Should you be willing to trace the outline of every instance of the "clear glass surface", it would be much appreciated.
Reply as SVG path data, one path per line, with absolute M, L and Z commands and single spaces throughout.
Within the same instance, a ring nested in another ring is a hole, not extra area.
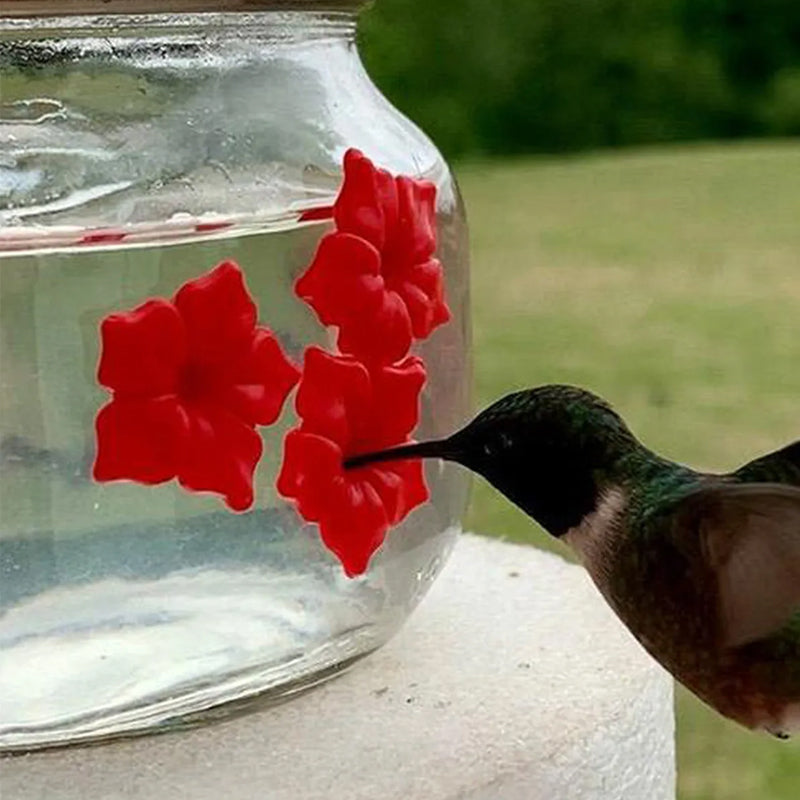
M 458 530 L 468 494 L 467 477 L 454 466 L 430 463 L 426 473 L 433 497 L 390 534 L 365 576 L 351 581 L 320 542 L 316 527 L 305 523 L 273 490 L 285 431 L 295 423 L 291 398 L 278 425 L 261 429 L 266 451 L 256 474 L 256 507 L 246 514 L 231 514 L 213 497 L 186 493 L 173 482 L 156 487 L 92 482 L 93 419 L 107 395 L 96 381 L 99 321 L 111 311 L 132 308 L 149 296 L 171 296 L 177 287 L 228 258 L 240 263 L 261 316 L 295 359 L 310 343 L 332 345 L 331 336 L 291 291 L 330 222 L 303 221 L 303 211 L 332 205 L 340 182 L 342 153 L 354 146 L 391 171 L 428 178 L 438 185 L 439 251 L 454 319 L 417 348 L 429 367 L 418 437 L 445 435 L 463 421 L 469 409 L 469 345 L 466 229 L 455 183 L 437 151 L 422 133 L 387 104 L 363 71 L 353 40 L 355 17 L 344 13 L 265 12 L 242 14 L 0 20 L 0 743 L 0 750 L 20 750 L 165 728 L 289 694 L 333 674 L 385 642 L 411 612 L 438 572 Z M 87 230 L 125 230 L 126 239 L 78 244 Z

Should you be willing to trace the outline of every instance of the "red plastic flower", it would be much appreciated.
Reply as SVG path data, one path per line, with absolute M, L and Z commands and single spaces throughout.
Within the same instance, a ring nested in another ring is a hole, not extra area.
M 445 302 L 442 266 L 433 256 L 436 246 L 435 187 L 432 183 L 403 176 L 395 177 L 375 167 L 372 162 L 357 150 L 348 150 L 344 160 L 344 182 L 333 209 L 337 231 L 323 237 L 312 263 L 296 284 L 296 293 L 314 308 L 323 324 L 339 326 L 339 349 L 369 363 L 393 363 L 407 355 L 413 338 L 424 339 L 439 325 L 449 320 L 450 312 Z
M 262 442 L 254 426 L 271 424 L 277 419 L 289 391 L 299 379 L 299 370 L 287 359 L 270 330 L 256 325 L 257 309 L 244 284 L 242 272 L 234 262 L 224 262 L 205 275 L 182 286 L 171 302 L 161 298 L 151 299 L 131 311 L 111 314 L 100 323 L 102 347 L 97 380 L 113 392 L 113 399 L 99 411 L 96 420 L 97 451 L 93 473 L 96 481 L 129 480 L 153 486 L 176 477 L 187 490 L 219 492 L 232 510 L 246 510 L 253 502 L 252 476 L 262 452 Z
M 369 370 L 352 357 L 331 355 L 315 346 L 306 351 L 303 375 L 295 403 L 303 424 L 287 434 L 282 468 L 277 484 L 279 494 L 296 501 L 299 512 L 307 521 L 318 522 L 323 542 L 341 561 L 348 576 L 358 575 L 366 570 L 370 557 L 383 541 L 389 527 L 398 524 L 410 511 L 429 498 L 420 460 L 390 462 L 344 471 L 343 460 L 351 456 L 406 442 L 419 417 L 419 395 L 426 376 L 420 358 L 410 357 L 398 364 Z

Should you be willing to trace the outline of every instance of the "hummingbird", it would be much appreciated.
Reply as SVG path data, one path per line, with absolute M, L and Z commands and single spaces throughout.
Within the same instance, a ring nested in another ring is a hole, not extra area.
M 800 440 L 723 475 L 701 472 L 662 457 L 642 444 L 608 403 L 584 389 L 563 385 L 546 385 L 507 395 L 478 414 L 470 423 L 449 437 L 353 456 L 344 465 L 350 469 L 377 462 L 413 458 L 437 458 L 455 462 L 479 474 L 551 534 L 571 547 L 607 602 L 644 648 L 678 680 L 719 713 L 747 727 L 785 738 L 800 727 Z

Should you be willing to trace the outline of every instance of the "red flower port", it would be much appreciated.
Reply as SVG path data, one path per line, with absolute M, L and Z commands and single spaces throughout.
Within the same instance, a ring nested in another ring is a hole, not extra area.
M 433 256 L 436 246 L 435 187 L 432 183 L 404 176 L 394 177 L 384 170 L 378 169 L 358 150 L 348 150 L 344 160 L 344 182 L 333 209 L 336 231 L 323 237 L 312 263 L 296 284 L 296 293 L 314 308 L 323 324 L 339 326 L 339 349 L 371 364 L 394 363 L 407 355 L 413 338 L 425 339 L 436 327 L 450 320 L 450 312 L 445 302 L 442 266 Z
M 172 300 L 152 298 L 131 311 L 111 314 L 101 322 L 101 353 L 97 380 L 114 394 L 111 401 L 102 408 L 96 418 L 97 451 L 93 473 L 97 481 L 129 480 L 149 485 L 160 484 L 176 477 L 186 490 L 218 492 L 232 510 L 245 511 L 253 502 L 252 476 L 264 446 L 254 426 L 275 423 L 288 394 L 299 378 L 299 371 L 285 356 L 269 329 L 256 325 L 257 309 L 247 290 L 240 268 L 234 262 L 224 262 L 208 273 L 183 285 Z
M 348 577 L 364 573 L 373 553 L 382 543 L 389 527 L 398 524 L 414 508 L 429 498 L 420 461 L 388 462 L 345 471 L 342 462 L 350 456 L 406 442 L 419 417 L 419 395 L 426 377 L 422 360 L 410 356 L 399 364 L 369 369 L 352 357 L 331 355 L 316 346 L 306 350 L 303 374 L 295 404 L 303 423 L 287 434 L 282 468 L 277 483 L 279 494 L 296 501 L 298 511 L 306 520 L 318 523 L 324 543 L 340 560 Z

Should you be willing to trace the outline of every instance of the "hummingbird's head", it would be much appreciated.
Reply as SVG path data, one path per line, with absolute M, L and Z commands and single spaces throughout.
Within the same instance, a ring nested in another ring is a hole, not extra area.
M 621 418 L 605 401 L 585 390 L 566 385 L 547 385 L 507 395 L 487 408 L 465 427 L 447 439 L 408 446 L 352 459 L 348 466 L 409 457 L 437 457 L 457 462 L 481 475 L 553 535 L 561 536 L 595 509 L 602 491 L 613 487 L 617 465 L 640 445 Z

